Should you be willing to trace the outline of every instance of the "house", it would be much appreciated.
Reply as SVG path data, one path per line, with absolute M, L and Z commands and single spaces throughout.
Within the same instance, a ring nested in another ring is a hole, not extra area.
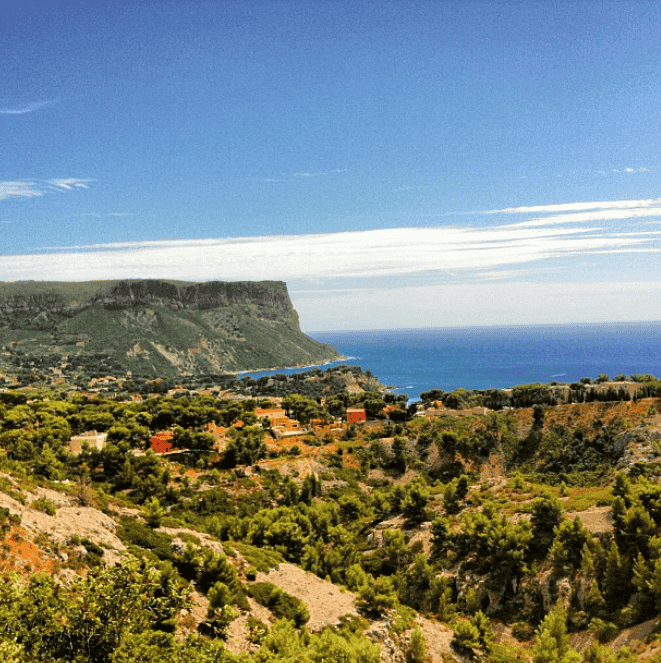
M 353 424 L 366 421 L 366 413 L 364 408 L 347 408 L 346 413 L 347 420 L 347 424 Z
M 285 410 L 281 408 L 256 408 L 254 411 L 257 416 L 268 418 L 270 422 L 270 426 L 272 430 L 278 429 L 282 433 L 287 434 L 302 430 L 301 424 L 296 420 L 288 417 Z
M 174 436 L 172 430 L 164 430 L 151 437 L 150 442 L 152 451 L 161 454 L 173 450 L 172 440 Z
M 261 417 L 267 417 L 271 419 L 275 417 L 276 418 L 285 417 L 287 412 L 282 408 L 255 408 L 254 412 L 256 416 Z
M 68 449 L 69 453 L 75 456 L 79 455 L 82 451 L 85 444 L 91 449 L 101 450 L 106 447 L 107 437 L 107 433 L 98 433 L 95 431 L 89 431 L 79 435 L 73 436 L 70 439 L 68 443 Z

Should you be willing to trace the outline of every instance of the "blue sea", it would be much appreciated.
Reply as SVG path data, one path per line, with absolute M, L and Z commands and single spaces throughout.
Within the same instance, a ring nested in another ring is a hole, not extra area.
M 461 387 L 468 389 L 504 388 L 534 382 L 572 382 L 584 377 L 596 378 L 600 373 L 608 375 L 650 373 L 661 378 L 661 322 L 634 322 L 566 325 L 507 326 L 332 332 L 312 332 L 307 335 L 333 346 L 349 358 L 338 363 L 360 366 L 377 377 L 381 383 L 409 396 L 410 400 L 418 400 L 420 393 L 436 388 L 448 391 Z

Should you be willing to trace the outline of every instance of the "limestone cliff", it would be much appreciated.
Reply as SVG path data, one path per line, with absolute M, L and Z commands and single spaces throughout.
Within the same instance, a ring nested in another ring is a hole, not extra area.
M 35 355 L 37 367 L 44 363 L 38 357 L 49 356 L 63 356 L 65 363 L 102 372 L 104 368 L 150 375 L 198 374 L 317 363 L 339 358 L 337 351 L 308 337 L 302 331 L 284 282 L 217 282 L 195 283 L 160 280 L 127 280 L 74 283 L 50 282 L 0 283 L 0 341 L 9 353 Z

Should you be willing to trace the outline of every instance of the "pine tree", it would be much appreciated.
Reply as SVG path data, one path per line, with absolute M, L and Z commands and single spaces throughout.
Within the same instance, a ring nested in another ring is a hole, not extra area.
M 479 633 L 479 639 L 480 645 L 485 651 L 489 651 L 490 647 L 491 647 L 494 635 L 492 627 L 489 620 L 482 611 L 477 611 L 470 619 L 471 623 L 475 626 Z
M 396 436 L 394 439 L 392 449 L 394 457 L 394 463 L 398 470 L 405 473 L 410 460 L 410 455 L 408 449 L 407 442 L 405 438 L 401 436 Z
M 161 523 L 167 512 L 161 505 L 157 497 L 153 497 L 150 501 L 146 503 L 141 513 L 149 527 L 154 528 L 160 527 Z
M 612 492 L 615 497 L 621 497 L 624 501 L 626 508 L 630 507 L 632 503 L 631 486 L 631 482 L 621 470 L 615 477 Z
M 470 652 L 474 648 L 478 647 L 480 643 L 480 635 L 479 631 L 473 623 L 469 620 L 464 620 L 458 622 L 454 627 L 454 635 L 453 644 L 460 650 L 468 650 Z
M 406 653 L 406 657 L 407 663 L 424 663 L 428 660 L 427 645 L 423 634 L 419 627 L 416 627 L 412 633 L 411 640 Z
M 453 613 L 453 605 L 451 601 L 452 595 L 452 590 L 446 577 L 441 576 L 437 576 L 431 579 L 430 590 L 430 611 L 436 614 L 439 620 L 444 621 L 448 621 L 451 617 Z
M 427 515 L 425 509 L 431 498 L 431 489 L 426 483 L 422 477 L 415 477 L 406 487 L 406 492 L 404 498 L 401 503 L 401 507 L 404 515 L 411 520 L 423 520 Z
M 581 559 L 581 571 L 587 575 L 588 577 L 594 574 L 595 566 L 594 557 L 590 551 L 589 547 L 586 542 L 582 548 Z
M 586 606 L 587 612 L 591 615 L 603 615 L 606 607 L 606 603 L 600 590 L 596 580 L 592 580 L 590 590 L 586 602 Z
M 457 483 L 455 479 L 445 486 L 443 497 L 443 503 L 446 513 L 451 514 L 455 514 L 459 512 L 460 508 L 459 503 L 459 499 L 457 491 Z
M 603 582 L 603 593 L 610 606 L 618 608 L 627 603 L 630 594 L 631 587 L 627 565 L 621 558 L 617 542 L 613 541 L 607 556 Z
M 616 663 L 617 657 L 613 651 L 602 645 L 597 642 L 593 642 L 589 647 L 584 650 L 583 655 L 584 663 Z
M 566 613 L 560 602 L 554 609 L 548 613 L 538 630 L 538 636 L 537 641 L 533 648 L 533 663 L 578 663 L 582 657 L 571 647 L 566 625 Z
M 564 521 L 555 530 L 556 534 L 555 539 L 551 548 L 551 557 L 556 572 L 566 573 L 573 569 L 578 569 L 581 563 L 583 547 L 591 541 L 591 534 L 582 524 L 577 516 L 573 521 Z
M 448 543 L 451 535 L 448 519 L 440 516 L 434 519 L 431 526 L 432 540 L 433 553 L 438 555 L 444 550 Z
M 553 540 L 553 533 L 555 529 L 560 523 L 563 517 L 563 513 L 562 506 L 558 498 L 550 492 L 546 492 L 543 496 L 534 500 L 531 521 L 534 545 L 539 551 L 545 553 L 550 546 Z

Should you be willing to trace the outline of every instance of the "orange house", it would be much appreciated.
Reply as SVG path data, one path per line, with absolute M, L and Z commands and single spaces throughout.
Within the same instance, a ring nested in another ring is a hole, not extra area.
M 366 421 L 366 411 L 362 408 L 347 408 L 346 413 L 347 420 L 347 424 L 352 424 Z
M 151 449 L 156 453 L 165 453 L 172 450 L 173 448 L 171 441 L 173 438 L 173 432 L 169 430 L 165 430 L 158 433 L 150 439 Z

